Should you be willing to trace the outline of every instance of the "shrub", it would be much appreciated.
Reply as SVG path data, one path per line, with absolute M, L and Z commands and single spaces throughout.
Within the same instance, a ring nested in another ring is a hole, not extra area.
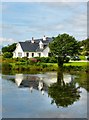
M 57 61 L 56 57 L 35 57 L 37 60 L 37 62 L 48 63 L 57 63 Z
M 30 58 L 30 64 L 37 63 L 37 59 L 35 58 Z
M 50 57 L 49 62 L 50 63 L 57 63 L 57 58 L 55 57 Z
M 4 58 L 12 58 L 13 54 L 9 52 L 5 52 L 3 55 Z
M 69 62 L 70 58 L 68 57 L 66 57 L 64 62 L 67 63 Z

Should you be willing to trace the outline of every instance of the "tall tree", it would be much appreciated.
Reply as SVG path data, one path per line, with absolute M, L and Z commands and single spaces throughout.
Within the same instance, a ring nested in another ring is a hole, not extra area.
M 58 66 L 62 67 L 66 57 L 68 55 L 72 56 L 78 54 L 78 51 L 79 47 L 78 43 L 74 37 L 69 35 L 70 34 L 63 33 L 65 34 L 61 34 L 60 36 L 60 33 L 57 37 L 56 36 L 50 44 L 49 43 L 49 47 L 50 49 L 52 54 L 58 58 Z

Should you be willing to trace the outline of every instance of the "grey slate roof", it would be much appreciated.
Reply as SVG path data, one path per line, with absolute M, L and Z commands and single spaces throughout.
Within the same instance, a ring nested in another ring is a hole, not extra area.
M 19 42 L 21 46 L 23 51 L 26 52 L 40 52 L 44 50 L 52 40 L 52 38 L 48 38 L 47 36 L 46 41 L 43 41 L 43 39 L 39 39 L 33 40 L 36 42 L 32 43 L 31 44 L 31 40 L 23 42 Z M 40 41 L 42 41 L 44 46 L 44 49 L 40 49 L 39 44 Z

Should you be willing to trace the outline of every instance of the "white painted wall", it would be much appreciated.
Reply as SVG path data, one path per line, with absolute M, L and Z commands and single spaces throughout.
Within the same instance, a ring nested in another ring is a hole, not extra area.
M 49 47 L 46 47 L 46 50 L 45 48 L 42 54 L 42 57 L 48 57 L 48 54 L 50 51 Z
M 24 53 L 21 47 L 20 43 L 17 43 L 15 51 L 13 53 L 13 58 L 15 58 L 19 57 L 18 54 L 19 52 L 22 53 L 22 57 L 24 57 Z

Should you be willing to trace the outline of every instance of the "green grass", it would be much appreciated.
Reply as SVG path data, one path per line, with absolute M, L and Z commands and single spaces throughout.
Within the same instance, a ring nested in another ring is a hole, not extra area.
M 64 63 L 65 66 L 71 66 L 69 65 L 74 66 L 87 66 L 88 64 L 88 62 L 70 62 L 68 63 Z M 48 65 L 54 65 L 52 66 L 57 67 L 57 63 L 45 63 Z
M 66 66 L 71 66 L 69 65 L 74 66 L 87 66 L 89 64 L 86 62 L 71 62 L 63 64 Z

